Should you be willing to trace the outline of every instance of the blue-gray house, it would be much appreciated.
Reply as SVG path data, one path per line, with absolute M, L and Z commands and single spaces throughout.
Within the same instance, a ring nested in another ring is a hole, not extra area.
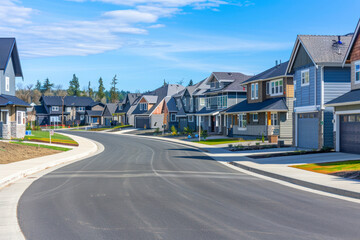
M 333 107 L 325 107 L 325 103 L 349 91 L 350 89 L 350 65 L 342 66 L 343 61 L 352 37 L 351 35 L 339 36 L 321 35 L 298 35 L 288 65 L 287 72 L 294 75 L 294 80 L 295 97 L 294 106 L 294 140 L 295 146 L 314 149 L 320 149 L 324 147 L 334 147 L 333 140 Z

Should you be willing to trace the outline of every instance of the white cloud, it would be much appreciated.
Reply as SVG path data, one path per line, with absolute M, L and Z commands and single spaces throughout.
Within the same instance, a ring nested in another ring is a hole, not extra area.
M 0 19 L 1 24 L 5 24 L 9 26 L 22 26 L 22 25 L 31 23 L 30 20 L 30 16 L 33 11 L 32 9 L 17 5 L 14 1 L 10 0 L 2 0 L 0 3 L 1 4 L 0 11 Z
M 155 25 L 151 25 L 147 28 L 162 28 L 166 26 L 163 24 L 153 24 Z

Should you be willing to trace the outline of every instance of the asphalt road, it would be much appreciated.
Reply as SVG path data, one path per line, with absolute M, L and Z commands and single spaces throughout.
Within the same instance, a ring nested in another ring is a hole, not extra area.
M 152 140 L 127 136 L 94 133 L 78 132 L 77 135 L 88 137 L 102 143 L 105 147 L 105 151 L 98 155 L 60 168 L 36 180 L 23 194 L 18 205 L 18 216 L 21 228 L 26 238 L 35 240 L 118 239 L 140 240 L 145 239 L 179 239 L 183 240 L 263 239 L 289 240 L 304 239 L 360 239 L 360 205 L 311 193 L 298 190 L 240 173 L 214 161 L 196 150 L 179 145 Z

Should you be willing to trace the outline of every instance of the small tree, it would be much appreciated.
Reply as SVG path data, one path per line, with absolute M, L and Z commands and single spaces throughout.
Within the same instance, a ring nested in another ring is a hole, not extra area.
M 201 134 L 200 134 L 203 139 L 206 140 L 208 136 L 208 134 L 207 130 L 201 130 Z
M 51 90 L 54 84 L 50 83 L 50 82 L 49 78 L 46 78 L 42 87 L 41 90 L 42 93 L 49 92 L 51 92 Z
M 36 90 L 41 91 L 42 90 L 42 86 L 40 80 L 37 80 L 37 84 L 36 82 L 35 88 Z
M 118 95 L 116 86 L 118 82 L 117 81 L 117 76 L 115 75 L 112 80 L 110 92 L 110 102 L 115 103 L 118 99 Z
M 188 86 L 193 86 L 193 81 L 194 80 L 190 79 Z
M 99 81 L 99 85 L 97 95 L 97 100 L 99 101 L 103 101 L 103 100 L 105 97 L 105 89 L 102 78 L 100 76 L 98 83 Z
M 172 135 L 177 135 L 178 133 L 176 127 L 173 125 L 172 124 L 171 131 Z

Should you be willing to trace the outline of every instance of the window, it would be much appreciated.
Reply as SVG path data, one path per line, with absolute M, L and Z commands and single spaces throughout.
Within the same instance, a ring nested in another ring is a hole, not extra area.
M 200 121 L 201 122 L 203 123 L 204 121 L 204 117 L 200 116 L 199 115 Z
M 171 116 L 171 121 L 174 122 L 176 121 L 176 114 L 172 113 Z
M 83 121 L 84 119 L 84 115 L 80 115 L 80 120 Z
M 4 124 L 8 124 L 8 111 L 1 111 L 0 114 L 0 122 L 2 122 Z
M 220 124 L 220 115 L 217 115 L 216 118 L 216 122 L 215 123 L 217 128 Z
M 271 116 L 271 125 L 273 126 L 278 125 L 278 114 L 276 113 L 272 113 Z
M 142 111 L 145 110 L 143 111 L 148 110 L 148 104 L 146 103 L 140 103 L 140 110 Z
M 71 107 L 66 107 L 66 112 L 69 112 L 67 113 L 71 112 Z
M 85 107 L 79 107 L 78 106 L 77 111 L 81 112 L 85 111 Z
M 50 123 L 55 123 L 60 122 L 59 117 L 60 116 L 51 116 L 50 119 Z
M 253 120 L 253 122 L 258 122 L 258 113 L 254 113 L 256 114 L 252 114 Z
M 355 62 L 355 82 L 360 82 L 360 61 L 356 61 L 358 62 Z
M 205 100 L 207 99 L 203 98 L 199 98 L 199 105 L 201 106 L 205 106 L 206 104 Z
M 301 85 L 304 86 L 309 85 L 309 69 L 301 71 Z
M 52 111 L 59 111 L 59 106 L 52 106 Z
M 194 116 L 192 115 L 190 116 L 188 116 L 188 122 L 194 122 Z
M 26 120 L 25 117 L 25 112 L 23 111 L 17 111 L 17 124 L 20 125 L 25 125 Z
M 238 124 L 239 128 L 246 128 L 247 124 L 247 121 L 246 114 L 239 114 L 238 117 Z
M 184 107 L 186 107 L 186 105 L 187 99 L 185 98 L 183 102 Z
M 193 111 L 193 99 L 191 96 L 190 101 L 190 111 Z
M 273 80 L 275 81 L 271 81 L 271 93 L 270 95 L 274 96 L 278 95 L 282 95 L 283 93 L 283 80 Z
M 5 91 L 10 91 L 10 78 L 9 77 L 5 77 Z
M 123 110 L 123 105 L 119 105 L 119 110 Z
M 270 82 L 266 82 L 266 94 L 269 95 L 270 95 Z
M 254 83 L 252 84 L 251 85 L 251 99 L 258 99 L 258 83 Z

